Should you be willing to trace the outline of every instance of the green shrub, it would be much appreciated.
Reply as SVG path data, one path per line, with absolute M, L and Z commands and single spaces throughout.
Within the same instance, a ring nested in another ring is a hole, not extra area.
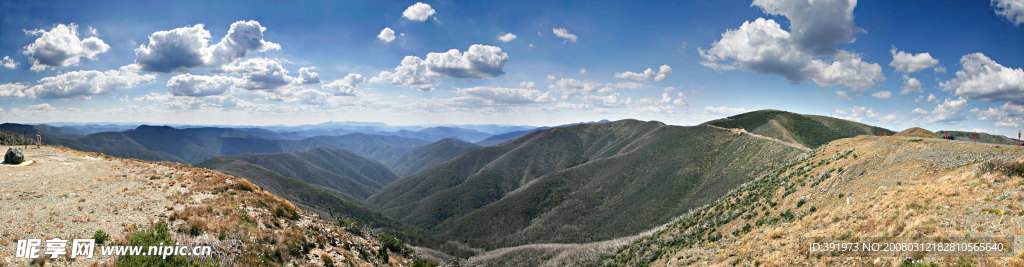
M 98 230 L 94 233 L 93 238 L 97 244 L 104 244 L 106 240 L 107 240 L 111 237 L 109 235 L 100 230 Z
M 407 256 L 413 253 L 413 250 L 405 245 L 402 241 L 398 239 L 393 236 L 385 234 L 382 234 L 377 237 L 381 243 L 379 254 L 383 259 L 388 259 L 388 252 L 394 252 L 400 255 Z
M 172 246 L 176 244 L 172 239 L 169 232 L 167 223 L 161 220 L 150 227 L 133 233 L 128 238 L 128 246 L 141 246 L 147 251 L 149 246 Z M 125 255 L 118 258 L 117 263 L 121 266 L 195 266 L 200 264 L 182 256 L 170 256 L 162 258 L 164 256 L 154 255 L 143 256 L 139 255 L 131 256 Z

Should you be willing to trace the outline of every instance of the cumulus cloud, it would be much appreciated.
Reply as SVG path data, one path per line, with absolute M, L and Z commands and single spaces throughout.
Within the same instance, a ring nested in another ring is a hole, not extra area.
M 684 108 L 689 104 L 687 99 L 681 92 L 677 92 L 674 97 L 668 92 L 666 91 L 662 93 L 661 98 L 644 98 L 636 102 L 641 105 L 640 112 L 659 113 L 671 114 L 676 112 L 677 108 Z
M 152 74 L 139 75 L 138 73 L 126 70 L 123 68 L 119 70 L 110 70 L 103 72 L 92 70 L 74 71 L 62 73 L 56 76 L 42 78 L 32 87 L 25 89 L 24 96 L 43 98 L 74 98 L 85 97 L 110 93 L 122 88 L 130 88 L 138 84 L 154 80 L 156 76 Z
M 587 103 L 597 107 L 614 108 L 623 107 L 632 103 L 632 99 L 628 97 L 624 98 L 618 93 L 613 92 L 605 96 L 595 95 L 586 95 L 582 97 L 582 100 Z
M 667 65 L 661 65 L 657 73 L 650 68 L 648 68 L 641 73 L 630 72 L 616 73 L 615 76 L 616 78 L 629 79 L 640 81 L 645 81 L 650 79 L 654 79 L 656 81 L 662 81 L 666 79 L 668 75 L 672 73 L 671 67 Z
M 17 68 L 18 64 L 18 63 L 8 56 L 4 56 L 2 60 L 0 60 L 0 66 L 5 67 L 3 68 L 13 69 Z
M 994 9 L 995 13 L 1002 17 L 1006 19 L 1014 25 L 1019 26 L 1024 24 L 1024 1 L 1020 0 L 991 0 L 991 5 Z
M 887 99 L 892 97 L 892 92 L 887 90 L 882 90 L 884 91 L 881 91 L 871 94 L 871 98 L 872 97 L 880 99 Z
M 243 77 L 236 86 L 240 88 L 251 90 L 273 90 L 283 87 L 292 83 L 295 78 L 288 76 L 288 72 L 278 61 L 265 58 L 251 58 L 246 60 L 222 66 L 216 71 L 226 73 L 239 74 Z
M 706 111 L 713 114 L 723 116 L 729 116 L 744 113 L 751 111 L 751 110 L 744 108 L 739 107 L 717 106 L 718 107 L 712 106 L 707 106 L 703 109 Z
M 428 53 L 425 60 L 415 56 L 406 56 L 401 63 L 392 71 L 382 71 L 376 76 L 370 79 L 370 82 L 381 82 L 418 88 L 424 91 L 430 91 L 442 76 L 458 78 L 488 78 L 504 75 L 503 67 L 509 60 L 509 56 L 498 47 L 474 44 L 465 52 L 453 49 L 443 53 Z
M 380 33 L 377 36 L 377 38 L 387 43 L 389 43 L 393 41 L 396 37 L 395 36 L 395 32 L 391 29 L 389 27 L 385 27 L 387 28 L 382 29 Z
M 29 87 L 20 83 L 6 83 L 4 84 L 0 84 L 0 98 L 19 97 L 25 97 L 25 89 Z
M 214 95 L 203 97 L 175 96 L 169 93 L 151 93 L 146 95 L 129 99 L 134 102 L 142 102 L 159 103 L 173 110 L 194 111 L 208 109 L 222 109 L 226 110 L 238 108 L 250 108 L 255 107 L 255 104 L 230 95 Z M 139 107 L 127 106 L 136 109 Z
M 874 111 L 873 108 L 862 106 L 852 106 L 846 110 L 836 109 L 835 112 L 841 114 L 841 118 L 854 121 L 863 121 L 865 117 L 873 120 L 879 122 L 892 122 L 897 120 L 897 116 L 893 113 L 887 114 L 879 113 Z
M 313 68 L 309 67 L 303 67 L 298 70 L 299 74 L 298 78 L 293 81 L 297 84 L 315 84 L 320 83 L 319 74 L 316 72 L 312 72 Z
M 167 31 L 157 31 L 150 35 L 148 43 L 141 45 L 135 49 L 136 57 L 135 63 L 143 71 L 166 72 L 178 71 L 184 72 L 191 68 L 204 65 L 204 58 L 203 51 L 209 42 L 210 34 L 201 23 L 193 26 L 179 28 Z
M 808 51 L 816 55 L 830 55 L 836 51 L 835 45 L 841 43 L 851 43 L 855 41 L 854 35 L 864 31 L 855 26 L 853 11 L 856 5 L 856 0 L 798 0 L 794 1 L 776 0 L 755 0 L 751 5 L 760 7 L 766 14 L 786 16 L 790 22 L 790 31 L 792 35 L 792 43 L 801 50 Z
M 589 95 L 597 91 L 602 85 L 601 83 L 590 81 L 583 81 L 570 78 L 562 78 L 550 84 L 548 88 L 552 92 L 558 93 L 562 95 L 562 99 L 567 99 L 574 96 L 584 96 Z M 556 79 L 553 76 L 549 76 L 550 80 Z
M 421 2 L 417 2 L 417 3 L 410 6 L 405 9 L 402 14 L 405 19 L 416 21 L 424 21 L 426 20 L 437 12 L 429 5 Z
M 928 113 L 929 112 L 925 110 L 920 108 L 915 108 L 915 109 L 911 111 L 911 114 L 919 115 L 923 115 Z
M 248 52 L 261 52 L 269 50 L 280 50 L 280 45 L 272 42 L 264 41 L 263 32 L 267 29 L 261 26 L 257 21 L 250 20 L 248 21 L 237 21 L 232 23 L 226 35 L 222 38 L 220 42 L 212 46 L 206 48 L 206 65 L 217 66 L 232 63 L 239 59 L 244 58 Z
M 227 33 L 218 44 L 208 45 L 211 35 L 202 24 L 179 28 L 167 31 L 157 31 L 150 35 L 148 42 L 135 49 L 136 57 L 135 63 L 141 71 L 164 72 L 185 72 L 194 67 L 204 66 L 215 67 L 236 62 L 238 60 L 245 57 L 248 52 L 258 52 L 280 49 L 280 45 L 263 40 L 263 32 L 267 29 L 255 21 L 237 21 L 232 24 Z
M 979 110 L 977 107 L 969 111 L 976 115 L 979 120 L 988 121 L 993 121 L 994 125 L 998 127 L 1014 128 L 1019 129 L 1024 126 L 1024 106 L 1006 103 L 997 109 L 995 108 L 990 108 L 983 110 Z
M 510 33 L 506 33 L 501 35 L 500 35 L 496 38 L 499 38 L 497 39 L 503 42 L 510 42 L 516 39 L 518 37 L 514 34 Z
M 27 106 L 27 110 L 33 112 L 50 112 L 55 111 L 55 108 L 50 105 L 51 104 L 46 103 L 42 103 L 40 104 Z
M 577 35 L 570 33 L 567 29 L 563 28 L 553 28 L 552 32 L 558 37 L 564 39 L 565 39 L 562 43 L 571 41 L 572 42 L 576 42 L 577 40 Z
M 501 47 L 473 44 L 466 52 L 461 53 L 456 49 L 452 49 L 444 53 L 428 53 L 426 59 L 426 64 L 430 70 L 444 75 L 459 78 L 486 78 L 499 76 L 505 74 L 502 69 L 509 60 L 508 54 L 502 51 Z
M 933 94 L 929 94 L 926 100 L 927 102 L 938 103 L 938 98 Z
M 530 89 L 534 89 L 536 86 L 535 82 L 529 81 L 524 81 L 520 83 L 520 86 L 524 88 Z
M 820 58 L 800 49 L 794 42 L 793 35 L 782 29 L 778 23 L 770 19 L 759 18 L 752 22 L 746 21 L 737 29 L 731 29 L 722 34 L 722 38 L 714 43 L 710 49 L 697 48 L 703 60 L 699 63 L 717 71 L 731 70 L 741 68 L 764 74 L 776 74 L 782 76 L 794 84 L 810 79 L 821 86 L 845 85 L 857 94 L 872 87 L 884 78 L 879 64 L 863 61 L 858 54 L 845 51 L 837 51 L 830 57 Z
M 374 83 L 381 82 L 396 85 L 406 86 L 418 88 L 422 91 L 432 91 L 434 84 L 440 80 L 441 75 L 428 69 L 426 62 L 421 58 L 414 56 L 406 56 L 399 65 L 392 71 L 383 71 L 369 80 Z
M 199 97 L 223 94 L 239 82 L 238 78 L 218 75 L 211 76 L 186 74 L 180 74 L 171 78 L 167 81 L 166 86 L 171 89 L 172 96 L 188 96 Z
M 361 74 L 351 73 L 346 75 L 343 79 L 339 79 L 323 85 L 322 88 L 334 91 L 334 95 L 345 96 L 357 96 L 363 94 L 359 90 L 358 85 L 366 80 Z
M 962 121 L 966 119 L 962 112 L 963 108 L 966 107 L 967 100 L 962 97 L 955 100 L 947 99 L 944 102 L 937 105 L 930 114 L 927 120 L 932 123 L 939 122 L 945 123 Z
M 94 36 L 83 39 L 79 38 L 77 24 L 72 23 L 68 25 L 62 24 L 58 24 L 49 30 L 40 29 L 32 30 L 26 30 L 25 33 L 30 35 L 40 36 L 30 44 L 24 47 L 23 54 L 28 56 L 33 71 L 41 71 L 47 68 L 54 68 L 74 65 L 78 64 L 82 57 L 91 59 L 95 59 L 97 55 L 105 52 L 109 50 L 110 46 L 100 39 Z
M 905 74 L 903 76 L 904 84 L 900 93 L 901 94 L 906 95 L 914 92 L 923 93 L 922 84 L 918 79 L 910 77 Z
M 939 84 L 943 90 L 955 90 L 955 95 L 964 96 L 983 101 L 1000 102 L 1004 101 L 1019 105 L 1024 104 L 1024 69 L 1004 67 L 980 52 L 961 56 L 960 62 L 963 70 L 956 71 L 955 78 Z
M 890 51 L 893 58 L 889 65 L 893 67 L 898 72 L 911 73 L 926 69 L 935 67 L 939 61 L 926 52 L 915 54 L 908 53 L 903 51 L 899 51 L 893 46 Z M 939 68 L 935 70 L 938 72 Z

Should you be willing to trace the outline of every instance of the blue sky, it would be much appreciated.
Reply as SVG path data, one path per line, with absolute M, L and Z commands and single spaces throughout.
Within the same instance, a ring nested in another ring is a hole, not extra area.
M 930 129 L 979 130 L 1009 135 L 1024 127 L 1024 1 L 791 1 L 761 0 L 753 1 L 425 1 L 306 1 L 297 3 L 237 1 L 93 2 L 6 1 L 0 4 L 0 122 L 128 122 L 239 125 L 306 124 L 330 121 L 378 121 L 393 124 L 507 124 L 554 125 L 584 121 L 631 118 L 691 125 L 745 111 L 768 108 L 845 118 L 897 130 L 918 125 Z

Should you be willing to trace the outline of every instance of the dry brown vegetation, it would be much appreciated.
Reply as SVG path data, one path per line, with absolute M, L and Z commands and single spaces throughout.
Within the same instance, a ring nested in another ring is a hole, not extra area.
M 693 212 L 654 234 L 625 247 L 604 263 L 611 264 L 671 266 L 690 265 L 790 266 L 797 265 L 900 265 L 908 256 L 917 263 L 947 265 L 1018 266 L 1024 265 L 1024 254 L 1017 253 L 996 257 L 962 256 L 922 254 L 856 257 L 810 255 L 807 250 L 811 239 L 846 240 L 863 237 L 885 240 L 951 239 L 973 237 L 1016 237 L 1011 244 L 1016 252 L 1024 247 L 1024 241 L 1019 238 L 1024 232 L 1024 155 L 1021 149 L 924 140 L 915 142 L 898 138 L 862 136 L 834 141 L 815 150 L 806 157 L 744 186 L 705 208 Z
M 152 232 L 155 226 L 166 223 L 170 239 L 182 245 L 193 246 L 205 245 L 213 247 L 213 259 L 189 258 L 177 263 L 192 265 L 203 265 L 212 263 L 217 265 L 272 266 L 288 265 L 293 266 L 318 265 L 353 266 L 412 265 L 412 259 L 400 253 L 381 252 L 382 242 L 362 232 L 347 231 L 334 222 L 321 219 L 315 214 L 305 211 L 243 179 L 204 169 L 173 163 L 158 163 L 110 157 L 102 154 L 81 152 L 68 149 L 40 150 L 49 154 L 38 163 L 45 167 L 46 162 L 79 156 L 89 157 L 88 161 L 102 160 L 101 165 L 88 165 L 111 170 L 116 174 L 96 179 L 97 184 L 90 186 L 102 189 L 108 184 L 129 185 L 122 188 L 114 188 L 124 196 L 164 201 L 127 204 L 103 203 L 119 197 L 101 198 L 62 197 L 78 206 L 88 204 L 93 215 L 75 216 L 69 224 L 96 225 L 93 218 L 104 213 L 142 215 L 147 223 L 124 224 L 123 229 L 99 229 L 114 236 L 107 244 L 125 245 L 145 234 Z M 97 263 L 109 264 L 131 262 L 147 262 L 142 259 L 103 257 L 97 253 Z M 13 254 L 0 259 L 0 263 L 20 265 L 29 263 L 21 259 L 12 259 Z M 5 233 L 4 241 L 15 242 L 17 238 L 33 238 L 31 233 L 16 236 Z M 64 257 L 55 260 L 66 264 L 74 262 Z M 39 220 L 28 214 L 24 220 Z M 58 236 L 69 239 L 74 236 Z M 54 208 L 52 214 L 60 213 Z

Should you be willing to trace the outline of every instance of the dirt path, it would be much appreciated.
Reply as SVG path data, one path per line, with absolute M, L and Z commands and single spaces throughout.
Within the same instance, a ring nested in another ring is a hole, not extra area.
M 153 172 L 169 168 L 156 164 L 129 162 L 50 147 L 25 149 L 26 158 L 35 162 L 26 166 L 0 165 L 0 219 L 0 265 L 6 264 L 21 265 L 27 262 L 23 259 L 14 259 L 18 239 L 47 239 L 58 238 L 68 240 L 76 238 L 91 238 L 98 229 L 114 237 L 121 236 L 127 227 L 133 224 L 145 225 L 158 218 L 167 216 L 174 203 L 166 196 L 175 191 L 184 192 L 188 189 L 168 183 L 169 179 L 154 179 Z M 78 260 L 73 264 L 78 265 L 99 259 L 109 260 L 95 256 L 93 260 Z M 72 263 L 58 261 L 57 266 Z

